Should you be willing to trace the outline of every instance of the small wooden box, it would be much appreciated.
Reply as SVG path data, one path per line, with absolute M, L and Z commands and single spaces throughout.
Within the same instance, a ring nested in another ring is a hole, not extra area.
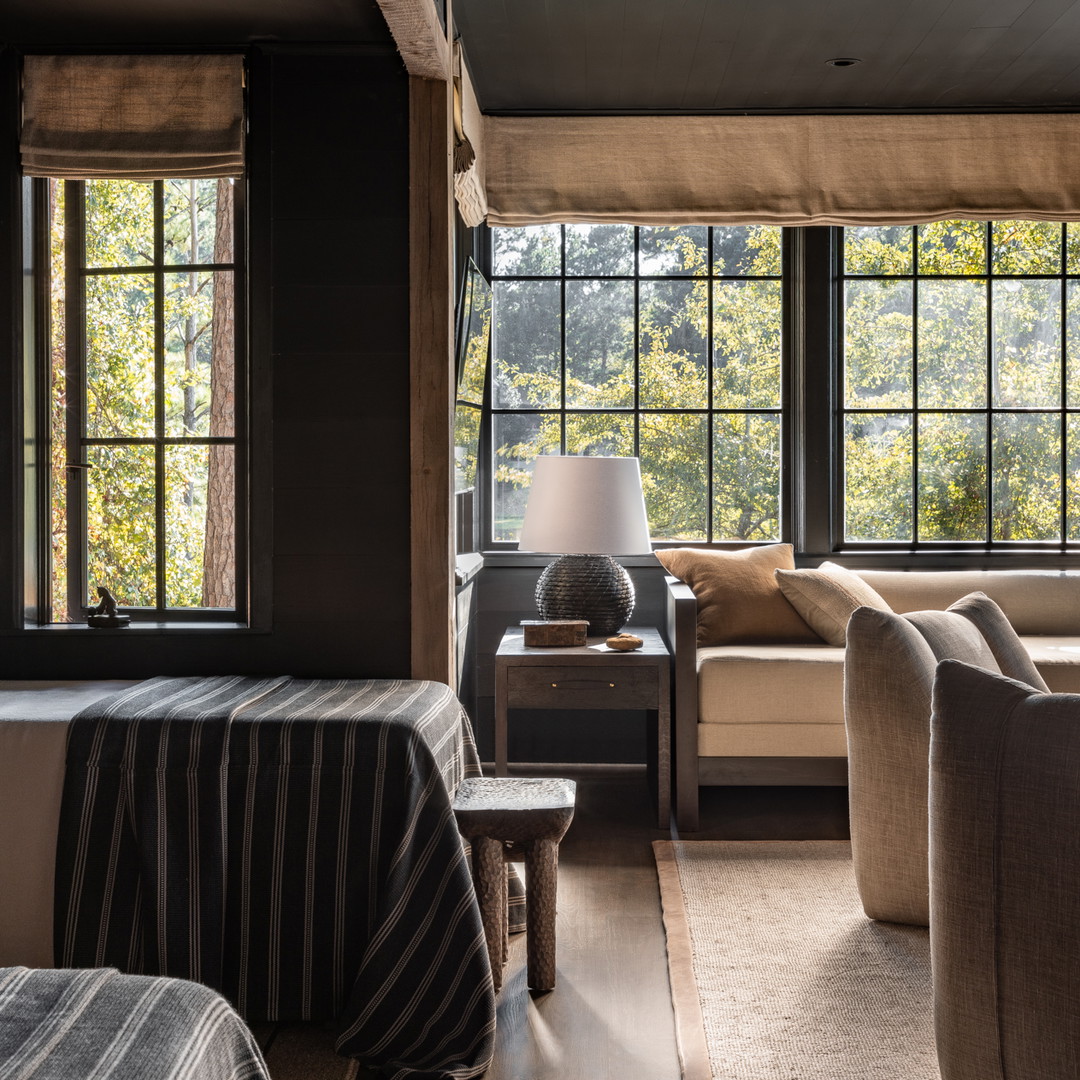
M 582 646 L 586 644 L 587 629 L 589 625 L 588 620 L 522 620 L 521 625 L 524 630 L 524 645 L 528 647 L 567 647 Z

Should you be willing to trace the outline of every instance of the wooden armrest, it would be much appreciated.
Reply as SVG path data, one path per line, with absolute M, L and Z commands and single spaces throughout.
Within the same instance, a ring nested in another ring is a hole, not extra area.
M 693 831 L 698 828 L 698 745 L 697 602 L 692 589 L 678 578 L 667 576 L 666 581 L 666 628 L 669 645 L 674 658 L 673 685 L 674 699 L 673 750 L 676 823 L 680 830 Z

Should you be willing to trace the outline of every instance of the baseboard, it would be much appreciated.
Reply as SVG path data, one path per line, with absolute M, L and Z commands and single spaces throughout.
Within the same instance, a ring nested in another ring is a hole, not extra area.
M 848 782 L 848 763 L 846 757 L 783 757 L 764 756 L 754 757 L 698 758 L 698 785 L 707 786 L 846 786 Z

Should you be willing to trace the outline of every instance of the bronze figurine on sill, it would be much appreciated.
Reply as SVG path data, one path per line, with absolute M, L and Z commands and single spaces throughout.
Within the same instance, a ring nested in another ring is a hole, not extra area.
M 99 586 L 97 590 L 100 601 L 91 611 L 87 620 L 89 626 L 97 628 L 115 628 L 128 626 L 130 622 L 130 616 L 118 614 L 118 602 L 107 587 Z

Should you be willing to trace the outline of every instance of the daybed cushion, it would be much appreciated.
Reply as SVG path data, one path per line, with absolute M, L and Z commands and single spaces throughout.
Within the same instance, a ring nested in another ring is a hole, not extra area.
M 929 920 L 927 797 L 931 700 L 935 668 L 940 659 L 957 659 L 1006 674 L 1044 691 L 1047 687 L 999 607 L 986 595 L 977 592 L 953 604 L 947 611 L 931 610 L 898 615 L 869 608 L 858 608 L 849 621 L 844 684 L 844 707 L 848 741 L 850 822 L 854 871 L 864 909 L 869 918 L 926 926 Z
M 813 645 L 726 645 L 698 650 L 699 694 L 698 754 L 710 757 L 746 756 L 845 757 L 847 750 L 842 710 L 843 650 L 820 643 Z
M 1020 637 L 1022 642 L 1050 691 L 1054 693 L 1080 693 L 1080 636 L 1074 635 L 1064 636 L 1042 635 L 1028 635 Z
M 817 568 L 791 569 L 777 569 L 775 573 L 780 589 L 791 604 L 824 641 L 833 646 L 844 647 L 846 639 L 846 626 L 851 613 L 861 605 L 882 610 L 891 610 L 890 606 L 871 585 L 858 575 L 834 563 L 826 561 Z
M 785 598 L 774 576 L 775 569 L 794 569 L 793 548 L 788 544 L 776 544 L 733 551 L 722 551 L 688 548 L 663 549 L 656 552 L 657 558 L 668 571 L 690 586 L 697 600 L 697 645 L 708 646 L 735 643 L 797 642 L 820 643 L 820 639 Z
M 929 788 L 930 814 L 931 945 L 936 1041 L 943 1080 L 1059 1080 L 1076 1078 L 1080 1049 L 1080 789 L 1076 778 L 1080 754 L 1080 696 L 1041 694 L 1018 682 L 954 661 L 939 664 L 934 690 Z

